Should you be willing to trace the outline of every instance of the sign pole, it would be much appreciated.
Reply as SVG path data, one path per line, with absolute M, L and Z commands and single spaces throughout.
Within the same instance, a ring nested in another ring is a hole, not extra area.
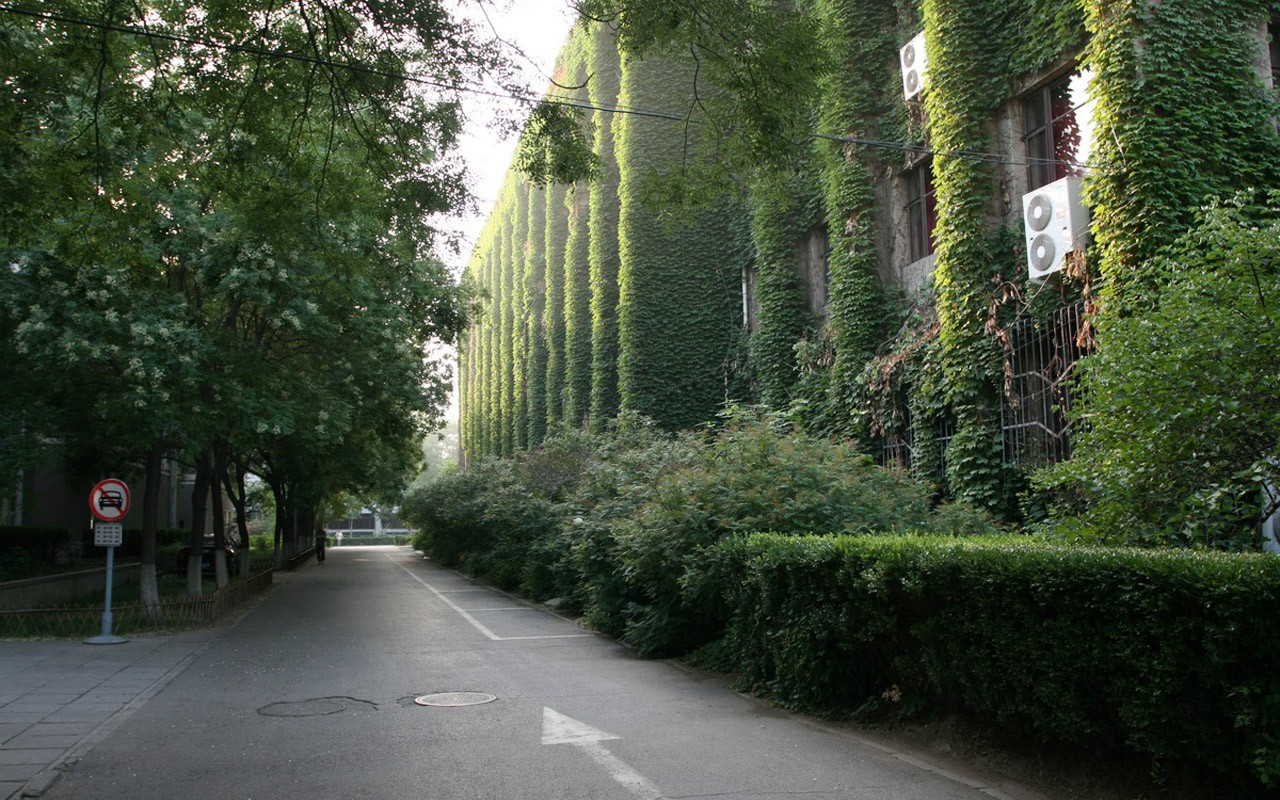
M 113 620 L 112 609 L 113 575 L 115 546 L 107 546 L 107 558 L 106 581 L 104 611 L 102 616 L 101 631 L 100 635 L 88 639 L 85 643 L 94 644 L 114 644 L 123 643 L 128 640 L 112 634 L 112 624 Z
M 114 581 L 114 552 L 116 547 L 122 543 L 123 520 L 128 511 L 130 499 L 128 487 L 121 480 L 109 479 L 97 483 L 90 495 L 90 510 L 99 521 L 94 524 L 95 545 L 107 547 L 106 587 L 101 634 L 84 641 L 88 644 L 118 644 L 128 641 L 112 634 L 112 597 Z

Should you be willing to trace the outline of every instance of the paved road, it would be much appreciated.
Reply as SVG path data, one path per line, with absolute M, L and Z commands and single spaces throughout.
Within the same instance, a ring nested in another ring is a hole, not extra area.
M 728 690 L 721 681 L 668 663 L 637 658 L 629 650 L 556 616 L 433 565 L 403 547 L 331 549 L 327 563 L 279 576 L 279 584 L 255 609 L 195 651 L 181 670 L 150 689 L 155 695 L 129 709 L 70 761 L 43 797 L 82 800 L 429 798 L 433 800 L 656 800 L 660 798 L 857 798 L 861 800 L 1032 800 L 1028 790 L 938 764 L 783 713 Z M 421 705 L 418 698 L 448 705 Z

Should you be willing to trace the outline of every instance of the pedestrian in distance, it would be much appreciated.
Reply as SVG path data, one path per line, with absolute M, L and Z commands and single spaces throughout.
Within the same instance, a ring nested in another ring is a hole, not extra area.
M 322 525 L 317 525 L 315 533 L 315 547 L 317 562 L 321 564 L 325 563 L 325 552 L 327 541 L 327 535 L 325 530 Z

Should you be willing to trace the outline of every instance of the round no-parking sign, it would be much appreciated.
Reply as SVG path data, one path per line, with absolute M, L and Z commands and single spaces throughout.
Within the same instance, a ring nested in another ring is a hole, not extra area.
M 130 494 L 127 485 L 119 479 L 106 479 L 95 485 L 90 495 L 90 508 L 93 515 L 99 520 L 106 522 L 121 522 L 128 513 L 130 502 Z

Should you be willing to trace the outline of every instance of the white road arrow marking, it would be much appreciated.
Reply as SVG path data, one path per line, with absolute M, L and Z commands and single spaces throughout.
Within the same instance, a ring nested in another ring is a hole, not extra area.
M 663 796 L 657 787 L 606 749 L 600 742 L 619 739 L 620 737 L 592 727 L 544 706 L 542 743 L 546 745 L 571 744 L 586 753 L 616 781 L 636 797 L 646 800 L 660 800 Z

